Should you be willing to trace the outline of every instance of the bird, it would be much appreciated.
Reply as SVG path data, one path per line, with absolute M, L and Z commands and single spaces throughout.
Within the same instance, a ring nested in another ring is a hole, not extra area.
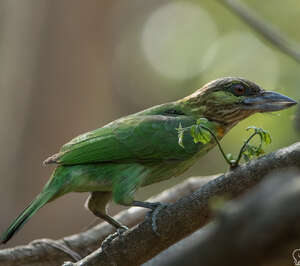
M 272 112 L 281 110 L 295 105 L 297 102 L 290 98 L 279 93 L 265 90 L 260 86 L 249 80 L 237 77 L 225 77 L 211 81 L 190 95 L 178 100 L 158 105 L 136 113 L 118 119 L 100 128 L 81 135 L 62 146 L 58 153 L 54 154 L 44 161 L 44 164 L 55 164 L 56 168 L 41 192 L 29 205 L 12 223 L 0 238 L 0 243 L 6 243 L 43 205 L 71 192 L 90 192 L 86 206 L 93 214 L 109 223 L 117 229 L 125 228 L 122 224 L 107 214 L 107 203 L 112 200 L 119 205 L 144 207 L 153 211 L 162 204 L 138 201 L 134 199 L 134 195 L 138 188 L 142 187 L 180 175 L 188 169 L 202 156 L 217 145 L 214 137 L 207 143 L 195 142 L 191 134 L 185 134 L 182 145 L 178 145 L 178 128 L 193 126 L 199 118 L 204 118 L 208 121 L 206 125 L 215 135 L 219 141 L 238 123 L 244 119 L 256 113 Z

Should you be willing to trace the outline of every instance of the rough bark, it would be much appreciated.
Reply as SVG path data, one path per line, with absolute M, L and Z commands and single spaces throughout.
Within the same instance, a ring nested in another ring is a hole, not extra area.
M 300 179 L 299 172 L 290 172 L 289 174 L 283 172 L 274 177 L 265 179 L 259 186 L 254 188 L 250 193 L 245 194 L 241 200 L 232 202 L 223 208 L 220 213 L 214 221 L 206 227 L 206 229 L 188 249 L 184 248 L 167 262 L 164 262 L 163 266 L 171 266 L 188 265 L 192 266 L 243 265 L 276 265 L 280 266 L 293 264 L 293 251 L 300 248 L 300 228 L 299 224 L 300 210 L 298 203 L 300 200 Z M 300 262 L 300 258 L 296 256 L 297 262 Z M 297 252 L 299 257 L 300 251 Z

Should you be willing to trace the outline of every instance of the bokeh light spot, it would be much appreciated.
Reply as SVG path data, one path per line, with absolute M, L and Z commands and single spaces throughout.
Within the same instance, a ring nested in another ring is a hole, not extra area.
M 266 89 L 271 88 L 275 88 L 278 81 L 280 68 L 278 60 L 273 51 L 252 34 L 236 31 L 219 38 L 215 42 L 210 48 L 207 54 L 215 54 L 209 68 L 206 69 L 205 75 L 207 80 L 218 78 L 222 76 L 240 76 L 254 81 L 262 85 L 267 86 Z
M 190 3 L 176 2 L 162 6 L 151 14 L 145 25 L 142 35 L 142 44 L 143 50 L 147 59 L 154 68 L 161 74 L 174 79 L 183 79 L 190 78 L 197 75 L 204 70 L 213 58 L 210 57 L 203 60 L 209 46 L 213 43 L 217 36 L 217 30 L 215 24 L 209 15 L 198 5 Z

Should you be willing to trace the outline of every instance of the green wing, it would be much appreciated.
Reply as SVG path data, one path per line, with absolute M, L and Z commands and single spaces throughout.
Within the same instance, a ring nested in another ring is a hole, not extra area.
M 186 116 L 141 115 L 139 116 L 129 116 L 115 121 L 99 129 L 86 133 L 75 138 L 63 146 L 58 154 L 56 154 L 46 160 L 45 163 L 57 163 L 66 165 L 70 165 L 101 162 L 120 162 L 124 161 L 129 162 L 171 160 L 183 160 L 190 157 L 196 153 L 202 145 L 201 143 L 195 144 L 190 134 L 186 134 L 183 141 L 184 149 L 178 143 L 178 134 L 176 129 L 180 124 L 185 127 L 195 124 L 195 120 Z

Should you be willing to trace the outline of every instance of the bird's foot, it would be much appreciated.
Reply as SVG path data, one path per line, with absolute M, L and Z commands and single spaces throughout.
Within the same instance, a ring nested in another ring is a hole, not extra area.
M 113 240 L 117 237 L 120 237 L 124 232 L 128 230 L 128 227 L 124 226 L 122 226 L 116 229 L 118 230 L 114 233 L 107 236 L 103 241 L 101 245 L 101 248 L 104 249 L 110 245 Z
M 76 252 L 68 247 L 67 245 L 51 239 L 39 239 L 31 242 L 29 243 L 32 245 L 48 245 L 65 253 L 71 257 L 75 262 L 81 260 L 82 258 L 83 257 Z
M 157 216 L 160 211 L 170 205 L 170 203 L 151 202 L 146 202 L 135 201 L 133 202 L 133 206 L 135 206 L 147 208 L 152 210 L 146 214 L 146 219 L 150 219 L 151 217 L 152 223 L 152 228 L 154 232 L 157 236 L 161 236 L 160 235 L 158 231 L 157 220 Z
M 154 232 L 157 236 L 160 236 L 160 233 L 158 231 L 157 220 L 157 216 L 160 211 L 165 208 L 169 206 L 171 204 L 165 203 L 158 203 L 156 207 L 152 210 L 147 213 L 146 218 L 150 219 L 151 217 L 152 223 L 152 228 Z

